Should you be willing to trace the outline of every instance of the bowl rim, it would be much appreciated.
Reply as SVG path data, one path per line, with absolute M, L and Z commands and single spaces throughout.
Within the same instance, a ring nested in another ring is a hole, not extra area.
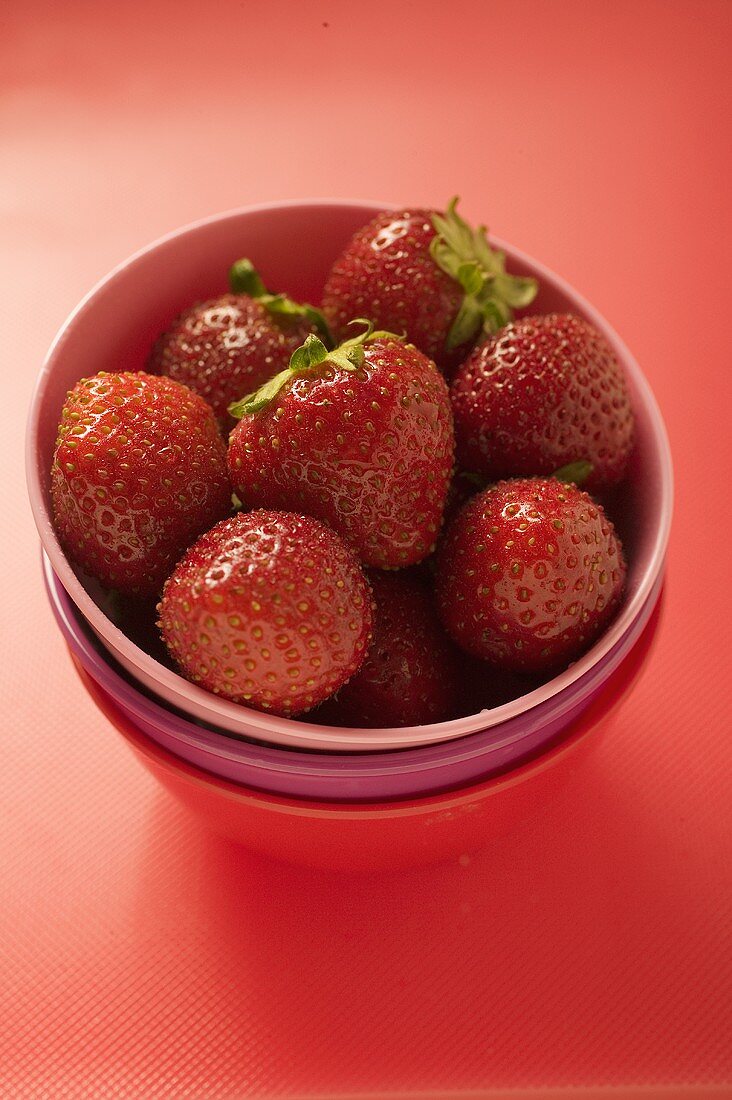
M 249 804 L 274 813 L 305 818 L 325 818 L 336 821 L 381 818 L 409 818 L 433 811 L 448 813 L 469 809 L 477 797 L 492 797 L 518 785 L 551 767 L 593 734 L 593 726 L 579 722 L 569 735 L 548 750 L 504 773 L 451 790 L 392 800 L 342 802 L 320 799 L 302 798 L 259 790 L 212 774 L 180 758 L 140 730 L 72 655 L 72 660 L 83 684 L 97 706 L 134 750 L 170 772 L 201 788 L 211 790 L 231 801 Z
M 175 695 L 184 711 L 194 702 L 199 710 L 209 711 L 211 723 L 235 731 L 244 723 L 264 741 L 307 747 L 312 745 L 370 751 L 411 747 L 463 737 L 486 727 L 486 712 L 429 725 L 376 729 L 322 726 L 304 721 L 271 715 L 217 697 L 166 668 L 134 643 L 108 618 L 85 589 L 59 544 L 46 503 L 38 458 L 38 416 L 52 371 L 72 328 L 108 286 L 155 251 L 187 235 L 205 230 L 208 226 L 283 209 L 300 209 L 306 217 L 308 212 L 325 208 L 351 209 L 368 217 L 382 210 L 399 209 L 392 203 L 377 203 L 372 200 L 304 199 L 262 203 L 235 208 L 193 221 L 158 238 L 120 262 L 88 291 L 62 324 L 50 346 L 36 380 L 27 418 L 25 457 L 27 486 L 33 515 L 44 550 L 64 588 L 103 642 L 115 652 L 124 651 L 148 681 L 159 682 L 166 690 L 166 698 Z M 659 517 L 647 568 L 635 590 L 597 642 L 565 671 L 527 694 L 491 710 L 491 725 L 496 725 L 525 712 L 574 685 L 614 647 L 642 609 L 664 567 L 673 510 L 673 468 L 666 426 L 650 385 L 629 348 L 598 310 L 561 276 L 510 243 L 491 235 L 491 242 L 512 259 L 533 269 L 539 279 L 573 302 L 610 342 L 642 398 L 646 417 L 650 422 L 660 470 Z
M 42 553 L 42 568 L 45 586 L 56 621 L 73 657 L 129 719 L 165 726 L 168 737 L 180 744 L 202 749 L 211 760 L 242 762 L 248 770 L 268 774 L 304 775 L 308 779 L 331 783 L 347 781 L 371 786 L 396 774 L 425 775 L 459 767 L 477 759 L 485 762 L 484 771 L 489 769 L 492 754 L 504 752 L 512 746 L 525 744 L 537 727 L 563 720 L 568 713 L 572 723 L 595 699 L 638 643 L 661 597 L 664 576 L 660 576 L 640 614 L 604 662 L 602 674 L 587 680 L 584 695 L 567 692 L 535 709 L 527 728 L 517 728 L 516 720 L 483 729 L 463 738 L 381 753 L 335 752 L 302 752 L 287 746 L 251 742 L 209 727 L 199 727 L 183 714 L 178 714 L 158 698 L 144 696 L 124 671 L 113 668 L 90 639 L 91 628 L 84 629 L 83 618 L 54 573 L 48 557 Z M 153 741 L 158 739 L 143 729 Z M 559 740 L 554 733 L 551 744 Z

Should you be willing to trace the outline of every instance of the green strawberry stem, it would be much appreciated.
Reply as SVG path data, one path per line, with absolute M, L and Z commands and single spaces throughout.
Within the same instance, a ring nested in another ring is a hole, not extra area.
M 464 295 L 460 308 L 447 337 L 445 350 L 450 351 L 472 339 L 481 331 L 489 334 L 496 331 L 513 319 L 513 309 L 527 307 L 534 299 L 538 290 L 538 283 L 534 278 L 509 275 L 505 269 L 505 253 L 492 249 L 488 242 L 486 227 L 480 225 L 476 231 L 456 213 L 457 195 L 450 202 L 444 215 L 436 214 L 431 218 L 436 234 L 430 245 L 430 252 L 435 263 L 461 286 Z
M 293 352 L 288 367 L 263 384 L 257 391 L 230 405 L 227 411 L 237 419 L 259 412 L 272 402 L 286 383 L 295 376 L 310 370 L 327 361 L 346 371 L 354 371 L 363 363 L 365 356 L 364 349 L 366 345 L 382 339 L 403 340 L 402 336 L 382 330 L 374 331 L 372 322 L 362 317 L 348 323 L 366 325 L 365 331 L 341 344 L 333 350 L 329 350 L 317 335 L 310 334 L 302 345 Z
M 333 340 L 325 318 L 321 311 L 307 303 L 298 303 L 283 294 L 270 294 L 250 259 L 242 258 L 233 264 L 229 272 L 229 283 L 232 293 L 245 294 L 255 299 L 274 317 L 305 318 L 316 329 L 329 348 L 333 346 Z
M 593 470 L 593 464 L 586 460 L 579 460 L 568 464 L 556 470 L 552 475 L 556 479 L 566 483 L 573 483 L 579 487 L 586 482 Z

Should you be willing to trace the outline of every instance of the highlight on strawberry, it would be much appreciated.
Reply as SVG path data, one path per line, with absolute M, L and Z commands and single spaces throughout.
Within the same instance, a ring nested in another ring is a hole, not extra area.
M 352 550 L 330 529 L 315 519 L 290 513 L 259 510 L 226 519 L 200 537 L 182 558 L 165 585 L 159 607 L 161 633 L 171 654 L 189 680 L 230 700 L 289 717 L 312 708 L 341 687 L 360 667 L 366 654 L 372 627 L 372 599 L 369 585 Z

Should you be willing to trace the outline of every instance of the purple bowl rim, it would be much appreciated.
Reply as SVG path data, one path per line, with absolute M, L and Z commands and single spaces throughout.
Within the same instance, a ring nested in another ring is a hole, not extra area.
M 45 552 L 60 562 L 75 593 L 72 598 L 88 621 L 101 617 L 100 637 L 114 649 L 133 652 L 136 664 L 152 679 L 158 678 L 181 696 L 181 709 L 187 696 L 192 697 L 213 715 L 217 711 L 237 722 L 243 708 L 262 740 L 277 741 L 276 731 L 286 729 L 287 736 L 307 747 L 308 741 L 332 742 L 340 747 L 357 735 L 364 741 L 358 747 L 367 752 L 384 751 L 384 744 L 369 745 L 370 739 L 392 741 L 401 753 L 412 742 L 422 749 L 426 730 L 430 730 L 430 742 L 437 744 L 483 730 L 481 714 L 424 726 L 371 730 L 325 727 L 270 715 L 219 699 L 165 667 L 133 643 L 108 619 L 84 588 L 61 549 L 45 505 L 45 492 L 38 473 L 38 439 L 36 414 L 44 394 L 51 367 L 71 326 L 104 287 L 152 252 L 182 236 L 220 222 L 281 209 L 349 208 L 369 213 L 398 208 L 392 203 L 342 199 L 302 199 L 257 204 L 235 208 L 199 219 L 171 231 L 128 256 L 90 289 L 63 323 L 49 349 L 37 378 L 28 414 L 26 437 L 26 476 L 32 511 Z M 586 675 L 613 650 L 644 605 L 663 570 L 669 538 L 673 506 L 673 468 L 667 432 L 655 396 L 636 359 L 615 330 L 591 303 L 563 278 L 512 244 L 491 235 L 492 243 L 518 261 L 534 269 L 538 276 L 578 305 L 615 348 L 643 398 L 643 404 L 650 419 L 660 467 L 659 521 L 650 556 L 650 564 L 633 594 L 598 641 L 566 671 L 525 696 L 494 709 L 492 725 L 499 725 L 555 698 Z
M 631 650 L 645 627 L 657 603 L 663 584 L 663 570 L 631 628 L 581 682 L 577 690 L 566 690 L 559 699 L 554 696 L 507 721 L 456 739 L 399 750 L 378 752 L 306 752 L 276 745 L 262 745 L 198 725 L 171 711 L 164 701 L 149 698 L 106 662 L 86 636 L 79 622 L 80 612 L 54 572 L 45 551 L 42 556 L 44 581 L 53 613 L 66 643 L 92 677 L 128 714 L 153 713 L 155 722 L 164 724 L 170 734 L 215 757 L 238 762 L 263 771 L 300 775 L 305 772 L 313 778 L 330 779 L 381 779 L 396 774 L 429 772 L 497 752 L 532 736 L 538 725 L 552 722 L 592 698 Z

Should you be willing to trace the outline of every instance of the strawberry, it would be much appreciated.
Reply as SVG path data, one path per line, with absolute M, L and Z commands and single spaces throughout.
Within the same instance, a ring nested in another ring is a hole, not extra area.
M 569 313 L 522 318 L 506 326 L 474 350 L 458 371 L 451 386 L 458 461 L 462 467 L 492 480 L 508 476 L 550 474 L 558 467 L 582 458 L 588 460 L 594 468 L 586 487 L 595 491 L 619 482 L 624 475 L 633 442 L 633 415 L 625 376 L 607 341 L 591 324 Z
M 369 642 L 372 623 L 372 602 L 369 585 L 353 553 L 335 533 L 315 519 L 282 512 L 258 511 L 238 514 L 217 524 L 189 549 L 165 585 L 159 607 L 161 634 L 172 656 L 187 677 L 207 690 L 259 709 L 290 717 L 314 707 L 344 684 L 362 664 Z
M 484 226 L 474 231 L 456 212 L 457 199 L 453 199 L 444 214 L 422 208 L 383 212 L 357 233 L 330 270 L 323 293 L 323 311 L 337 338 L 345 338 L 348 324 L 354 316 L 366 316 L 378 327 L 403 334 L 448 375 L 463 360 L 482 331 L 490 332 L 510 321 L 513 308 L 528 306 L 538 290 L 535 280 L 506 274 L 504 254 L 490 248 Z
M 560 668 L 580 655 L 595 640 L 618 608 L 626 571 L 622 548 L 602 508 L 583 490 L 553 478 L 509 479 L 495 484 L 469 501 L 450 525 L 439 547 L 436 575 L 438 609 L 447 631 L 467 652 L 509 670 L 540 672 Z
M 155 344 L 147 368 L 151 373 L 167 375 L 189 386 L 211 404 L 223 430 L 228 431 L 234 422 L 227 412 L 228 406 L 253 390 L 286 366 L 291 355 L 310 332 L 318 331 L 328 340 L 327 328 L 321 314 L 311 306 L 298 304 L 285 296 L 269 294 L 249 259 L 241 259 L 231 267 L 229 277 L 231 293 L 196 305 L 181 314 Z
M 226 448 L 213 414 L 205 401 L 179 382 L 142 373 L 101 373 L 76 383 L 63 406 L 51 472 L 51 491 L 55 526 L 62 544 L 76 563 L 107 586 L 125 593 L 157 594 L 178 557 L 199 534 L 231 510 L 231 490 L 226 467 Z
M 234 488 L 245 507 L 262 507 L 306 513 L 325 521 L 352 544 L 364 564 L 385 568 L 412 565 L 429 554 L 440 526 L 453 460 L 452 418 L 446 384 L 433 363 L 420 352 L 387 333 L 374 332 L 368 330 L 329 353 L 319 339 L 311 335 L 291 359 L 290 367 L 231 410 L 242 418 L 229 437 L 229 467 Z
M 333 699 L 325 703 L 318 714 L 318 719 L 345 726 L 369 728 L 389 728 L 433 723 L 452 717 L 458 704 L 462 658 L 439 623 L 430 591 L 419 576 L 407 571 L 392 573 L 369 571 L 368 575 L 375 601 L 373 641 L 363 665 Z

